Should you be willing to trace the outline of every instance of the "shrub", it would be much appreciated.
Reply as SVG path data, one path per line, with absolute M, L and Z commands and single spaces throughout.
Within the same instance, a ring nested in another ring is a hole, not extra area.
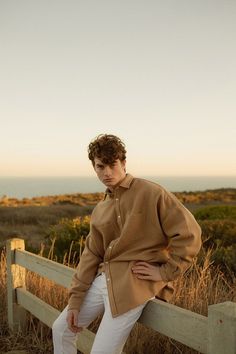
M 46 237 L 46 243 L 51 246 L 49 251 L 48 258 L 53 259 L 59 262 L 70 265 L 70 263 L 77 264 L 80 256 L 83 250 L 86 237 L 88 235 L 90 227 L 90 216 L 86 216 L 82 217 L 78 217 L 73 219 L 65 218 L 61 219 L 59 223 L 50 227 L 48 235 Z
M 229 269 L 236 273 L 236 206 L 214 206 L 210 207 L 207 207 L 197 210 L 194 214 L 200 225 L 202 229 L 202 233 L 203 245 L 204 250 L 212 249 L 211 255 L 211 259 L 215 264 L 221 266 L 222 270 Z M 203 262 L 204 252 L 201 252 L 199 256 L 200 262 Z
M 236 206 L 227 205 L 223 206 L 212 206 L 199 209 L 193 213 L 198 220 L 214 220 L 218 219 L 219 220 L 226 219 L 235 220 L 236 222 Z

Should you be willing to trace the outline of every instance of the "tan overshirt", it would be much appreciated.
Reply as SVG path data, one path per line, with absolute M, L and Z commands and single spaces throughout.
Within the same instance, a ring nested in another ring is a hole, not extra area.
M 169 301 L 174 290 L 171 282 L 189 267 L 193 258 L 199 252 L 201 245 L 201 229 L 193 216 L 174 195 L 158 184 L 126 174 L 125 178 L 112 194 L 108 188 L 103 200 L 98 203 L 91 216 L 90 232 L 86 239 L 86 244 L 76 271 L 73 277 L 71 287 L 69 291 L 69 309 L 79 309 L 87 291 L 96 276 L 105 271 L 110 305 L 113 318 L 143 303 L 154 296 L 164 300 Z M 139 279 L 133 274 L 131 269 L 136 261 L 145 261 L 160 266 L 160 271 L 163 281 L 154 281 Z

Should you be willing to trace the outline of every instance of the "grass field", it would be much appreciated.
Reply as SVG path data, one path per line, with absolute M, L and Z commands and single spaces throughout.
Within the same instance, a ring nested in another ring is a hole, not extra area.
M 32 315 L 28 314 L 28 320 L 27 333 L 11 334 L 7 324 L 6 301 L 6 267 L 5 240 L 10 237 L 18 237 L 26 239 L 26 250 L 33 250 L 37 253 L 42 253 L 42 245 L 52 226 L 57 224 L 63 218 L 74 218 L 80 215 L 89 215 L 96 203 L 92 197 L 87 205 L 79 205 L 78 200 L 67 197 L 70 201 L 57 203 L 51 198 L 47 205 L 44 199 L 44 205 L 35 205 L 35 201 L 27 201 L 24 207 L 20 202 L 13 206 L 8 202 L 8 206 L 1 204 L 0 209 L 0 315 L 1 320 L 0 333 L 0 353 L 15 349 L 27 349 L 30 353 L 41 354 L 52 353 L 51 330 L 37 320 Z M 201 253 L 201 263 L 195 262 L 189 271 L 175 282 L 176 289 L 172 303 L 201 314 L 207 315 L 207 305 L 228 301 L 236 301 L 236 274 L 226 268 L 223 272 L 221 267 L 211 262 L 211 253 L 203 249 Z M 235 191 L 230 190 L 229 194 L 226 190 L 222 195 L 211 192 L 212 201 L 208 192 L 205 199 L 198 193 L 194 199 L 193 194 L 185 195 L 185 206 L 198 215 L 200 222 L 212 222 L 217 224 L 222 217 L 225 223 L 229 219 L 235 224 L 235 208 L 228 207 L 236 204 Z M 137 323 L 134 328 L 126 344 L 125 350 L 127 354 L 163 354 L 167 353 L 174 354 L 185 353 L 192 354 L 196 352 Z M 30 272 L 27 272 L 27 288 L 33 293 L 56 308 L 62 310 L 67 302 L 67 290 Z M 95 332 L 100 321 L 99 317 L 89 328 Z M 236 239 L 231 227 L 230 237 Z M 213 206 L 221 205 L 221 208 L 212 209 Z M 82 203 L 86 204 L 84 198 Z

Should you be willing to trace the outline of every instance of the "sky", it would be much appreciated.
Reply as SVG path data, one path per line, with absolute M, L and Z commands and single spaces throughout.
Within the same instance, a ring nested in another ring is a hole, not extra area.
M 93 176 L 94 172 L 87 156 L 87 146 L 92 139 L 102 133 L 116 134 L 125 142 L 127 150 L 127 171 L 133 174 L 165 176 L 196 176 L 200 175 L 217 176 L 236 176 L 236 0 L 164 0 L 63 0 L 0 0 L 0 177 L 9 176 Z

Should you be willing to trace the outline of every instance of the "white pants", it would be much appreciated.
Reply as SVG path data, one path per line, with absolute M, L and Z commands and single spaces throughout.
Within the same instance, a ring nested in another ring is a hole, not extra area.
M 100 276 L 96 277 L 91 286 L 87 292 L 79 313 L 78 320 L 78 326 L 83 327 L 87 327 L 96 317 L 104 312 L 102 320 L 99 327 L 92 347 L 91 354 L 120 354 L 131 331 L 135 323 L 141 315 L 143 309 L 148 301 L 141 305 L 117 317 L 113 318 L 111 314 L 106 283 L 105 275 L 103 272 Z M 75 341 L 78 335 L 69 330 L 66 320 L 67 310 L 68 306 L 65 308 L 53 324 L 52 329 L 53 336 L 54 354 L 76 354 L 77 352 Z

